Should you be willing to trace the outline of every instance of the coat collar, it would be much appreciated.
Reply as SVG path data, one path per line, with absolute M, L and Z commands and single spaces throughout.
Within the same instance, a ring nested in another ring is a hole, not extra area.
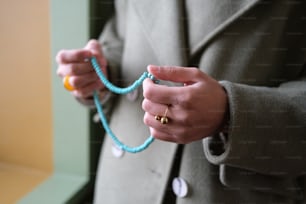
M 204 36 L 203 37 L 203 38 L 197 45 L 192 48 L 191 53 L 193 55 L 195 55 L 201 52 L 213 39 L 224 31 L 240 17 L 242 16 L 256 6 L 261 0 L 238 0 L 234 2 L 236 6 L 235 6 L 234 10 L 230 16 L 224 21 L 217 26 L 208 34 Z
M 240 17 L 260 2 L 262 0 L 235 0 L 235 9 L 231 16 L 212 30 L 209 34 L 205 35 L 199 43 L 190 50 L 191 54 L 187 52 L 187 48 L 186 29 L 183 21 L 184 5 L 183 0 L 140 0 L 131 0 L 135 10 L 139 18 L 146 36 L 150 42 L 153 49 L 161 65 L 165 65 L 188 66 L 188 55 L 194 55 L 202 51 L 205 47 L 208 44 L 219 34 L 223 32 L 226 28 L 234 22 Z

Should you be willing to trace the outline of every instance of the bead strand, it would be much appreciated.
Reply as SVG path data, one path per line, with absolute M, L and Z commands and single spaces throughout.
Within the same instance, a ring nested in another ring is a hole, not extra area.
M 100 116 L 101 122 L 105 130 L 111 138 L 116 145 L 121 149 L 128 152 L 133 153 L 135 153 L 140 152 L 144 150 L 154 141 L 154 137 L 151 136 L 147 138 L 145 142 L 141 145 L 136 147 L 130 147 L 122 143 L 115 135 L 112 131 L 109 126 L 101 105 L 99 99 L 98 93 L 96 91 L 94 94 L 94 101 L 98 112 Z
M 96 58 L 92 57 L 91 60 L 92 65 L 98 76 L 107 89 L 108 89 L 112 92 L 118 94 L 126 94 L 131 92 L 138 88 L 143 82 L 146 78 L 150 78 L 151 79 L 156 83 L 158 83 L 158 82 L 153 75 L 147 72 L 144 72 L 139 79 L 138 79 L 131 85 L 127 87 L 123 88 L 118 87 L 114 85 L 106 78 L 97 61 Z
M 140 152 L 144 150 L 154 141 L 154 137 L 150 136 L 146 139 L 144 143 L 138 146 L 134 147 L 130 147 L 122 143 L 115 135 L 112 131 L 109 126 L 101 104 L 99 99 L 99 95 L 97 91 L 95 91 L 93 97 L 94 95 L 94 102 L 101 120 L 101 122 L 105 130 L 110 137 L 117 146 L 121 149 L 127 152 L 134 153 Z M 104 85 L 112 92 L 119 94 L 126 94 L 131 92 L 138 88 L 143 82 L 146 78 L 149 78 L 156 83 L 160 82 L 151 74 L 147 72 L 144 72 L 139 79 L 136 80 L 132 85 L 128 87 L 122 88 L 115 86 L 106 78 L 101 69 L 96 59 L 97 58 L 92 57 L 91 59 L 91 63 L 98 76 Z

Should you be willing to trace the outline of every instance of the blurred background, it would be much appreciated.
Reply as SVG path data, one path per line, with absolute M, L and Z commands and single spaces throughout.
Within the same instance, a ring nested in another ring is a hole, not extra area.
M 56 76 L 57 66 L 54 59 L 57 52 L 62 49 L 82 48 L 90 38 L 97 38 L 105 22 L 114 10 L 112 0 L 63 0 L 0 0 L 0 6 L 0 200 L 0 204 L 21 203 L 51 203 L 91 203 L 96 169 L 100 147 L 103 141 L 103 132 L 101 126 L 92 120 L 95 113 L 77 103 L 63 87 L 60 78 Z

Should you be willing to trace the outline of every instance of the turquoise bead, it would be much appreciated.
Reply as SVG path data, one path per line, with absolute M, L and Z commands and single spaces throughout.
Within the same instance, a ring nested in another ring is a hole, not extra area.
M 149 136 L 144 142 L 144 143 L 138 146 L 134 147 L 130 147 L 122 143 L 115 135 L 112 131 L 109 126 L 101 104 L 99 99 L 99 95 L 98 92 L 94 92 L 94 102 L 101 120 L 101 122 L 106 132 L 117 146 L 121 149 L 127 152 L 133 153 L 137 153 L 142 151 L 149 147 L 150 144 L 154 141 L 154 137 L 153 136 Z M 131 92 L 138 88 L 143 82 L 146 78 L 150 78 L 155 83 L 159 83 L 159 81 L 151 74 L 147 72 L 144 72 L 133 84 L 129 86 L 124 88 L 118 87 L 114 85 L 106 78 L 101 69 L 95 57 L 91 57 L 91 63 L 93 67 L 99 78 L 105 86 L 110 91 L 117 94 L 126 94 Z

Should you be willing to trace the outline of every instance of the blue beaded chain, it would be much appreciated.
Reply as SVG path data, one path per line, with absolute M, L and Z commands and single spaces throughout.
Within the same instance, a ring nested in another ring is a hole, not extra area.
M 123 150 L 131 153 L 135 153 L 140 152 L 144 150 L 154 141 L 154 137 L 153 136 L 149 136 L 142 145 L 135 147 L 130 147 L 122 143 L 115 135 L 112 131 L 109 126 L 101 104 L 99 98 L 98 92 L 96 90 L 94 93 L 94 102 L 101 120 L 101 122 L 105 130 L 114 142 L 119 148 Z M 118 87 L 113 85 L 105 76 L 102 71 L 95 57 L 91 57 L 91 63 L 98 76 L 102 82 L 105 86 L 107 88 L 112 92 L 116 93 L 117 94 L 126 94 L 131 92 L 137 89 L 143 82 L 146 78 L 149 78 L 156 83 L 158 83 L 158 80 L 151 74 L 147 72 L 144 72 L 139 79 L 138 79 L 131 85 L 127 87 L 123 88 Z

